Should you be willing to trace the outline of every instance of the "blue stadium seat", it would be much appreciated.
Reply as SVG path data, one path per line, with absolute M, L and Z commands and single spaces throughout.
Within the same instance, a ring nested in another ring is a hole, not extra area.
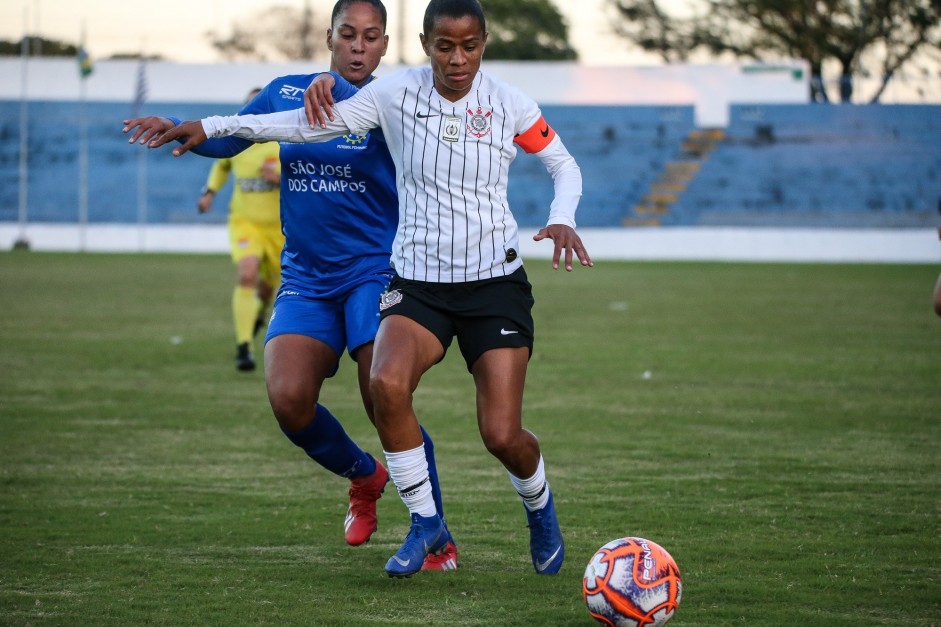
M 704 131 L 696 128 L 692 106 L 593 106 L 543 105 L 543 112 L 581 166 L 583 191 L 577 224 L 587 227 L 615 227 L 638 222 L 637 207 L 664 188 L 664 175 L 672 168 L 691 165 L 690 180 L 662 195 L 669 207 L 649 221 L 665 225 L 851 226 L 936 226 L 941 195 L 941 107 L 934 105 L 732 105 L 724 138 L 690 164 L 689 140 Z M 141 169 L 142 149 L 129 148 L 119 122 L 130 113 L 125 103 L 88 102 L 85 107 L 89 144 L 89 222 L 138 223 L 138 175 L 143 171 L 148 179 L 145 223 L 224 223 L 225 210 L 198 216 L 194 203 L 212 162 L 193 154 L 177 159 L 150 151 Z M 73 222 L 77 221 L 78 149 L 81 108 L 76 102 L 29 102 L 29 222 Z M 553 194 L 552 183 L 539 159 L 520 155 L 511 166 L 509 203 L 522 227 L 543 226 Z M 19 101 L 0 101 L 0 221 L 18 220 L 19 162 Z M 227 108 L 218 104 L 159 104 L 146 113 L 173 114 L 185 119 L 199 118 Z M 226 207 L 230 192 L 227 185 L 215 206 Z
M 931 226 L 937 224 L 941 185 L 941 107 L 914 105 L 733 105 L 725 142 L 719 145 L 672 209 L 687 224 L 732 225 L 862 227 Z

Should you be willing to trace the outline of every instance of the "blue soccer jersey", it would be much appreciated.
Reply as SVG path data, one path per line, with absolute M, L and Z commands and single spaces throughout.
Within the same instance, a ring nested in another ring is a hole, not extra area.
M 382 132 L 377 129 L 362 135 L 347 135 L 327 142 L 299 144 L 281 143 L 281 222 L 286 241 L 281 257 L 283 289 L 297 290 L 306 296 L 327 299 L 342 295 L 366 277 L 390 270 L 390 252 L 397 225 L 398 211 L 393 164 Z M 239 112 L 243 114 L 271 113 L 303 107 L 303 92 L 317 74 L 283 76 L 272 81 Z M 244 150 L 252 142 L 240 138 L 228 137 L 204 141 L 194 152 L 208 157 L 227 157 Z M 351 89 L 343 94 L 335 94 L 336 99 L 345 99 L 357 90 Z

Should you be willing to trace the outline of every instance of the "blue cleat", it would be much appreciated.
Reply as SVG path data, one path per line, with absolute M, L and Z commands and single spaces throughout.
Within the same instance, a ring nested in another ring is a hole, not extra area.
M 427 555 L 443 549 L 449 541 L 449 534 L 440 516 L 423 517 L 417 514 L 411 514 L 412 523 L 410 530 L 402 546 L 387 562 L 385 570 L 390 577 L 409 577 L 421 570 Z
M 538 575 L 554 575 L 558 573 L 564 560 L 564 545 L 554 506 L 553 496 L 550 490 L 548 502 L 544 508 L 534 511 L 527 510 L 528 526 L 530 530 L 530 547 L 533 565 Z

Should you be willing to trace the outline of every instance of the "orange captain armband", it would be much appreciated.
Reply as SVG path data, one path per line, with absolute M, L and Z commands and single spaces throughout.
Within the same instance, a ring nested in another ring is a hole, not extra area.
M 540 116 L 536 123 L 525 132 L 515 136 L 514 141 L 517 144 L 527 153 L 536 153 L 544 149 L 556 136 L 555 131 L 548 125 L 543 116 Z

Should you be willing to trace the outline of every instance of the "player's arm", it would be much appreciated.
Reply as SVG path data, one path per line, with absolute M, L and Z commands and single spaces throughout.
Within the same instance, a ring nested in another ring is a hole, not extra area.
M 197 147 L 193 149 L 194 153 L 202 156 L 214 158 L 229 158 L 239 154 L 253 145 L 254 142 L 236 137 L 225 137 L 204 141 Z M 182 120 L 171 116 L 170 118 L 177 125 L 181 124 Z
M 304 107 L 307 120 L 312 127 L 317 126 L 325 129 L 327 120 L 333 120 L 332 110 L 335 103 L 350 97 L 358 92 L 357 88 L 337 73 L 331 71 L 318 74 L 305 91 L 304 102 Z
M 310 126 L 303 108 L 258 115 L 215 116 L 182 124 L 162 135 L 148 144 L 153 149 L 182 136 L 187 138 L 180 147 L 173 150 L 174 156 L 179 156 L 210 138 L 236 136 L 256 142 L 275 141 L 290 143 L 322 142 L 351 133 L 362 134 L 380 126 L 380 99 L 372 89 L 373 82 L 341 102 L 337 102 L 332 111 L 333 119 L 327 120 L 324 126 Z M 338 99 L 337 92 L 333 91 L 334 100 Z
M 281 171 L 280 158 L 274 158 L 265 159 L 261 171 L 261 176 L 264 181 L 271 185 L 276 186 L 280 185 L 281 177 Z
M 197 209 L 200 214 L 208 213 L 211 209 L 212 203 L 216 195 L 216 191 L 205 187 L 202 193 L 197 200 Z
M 163 117 L 157 116 L 148 116 L 148 117 L 125 120 L 123 131 L 125 133 L 133 132 L 128 142 L 132 144 L 137 142 L 154 147 L 155 143 L 169 132 L 180 126 L 183 121 L 172 116 Z M 198 149 L 194 149 L 193 152 L 202 156 L 217 158 L 224 158 L 236 155 L 252 145 L 251 141 L 233 137 L 226 137 L 202 143 Z M 178 141 L 185 141 L 186 135 L 181 135 Z
M 123 120 L 124 127 L 122 131 L 126 134 L 132 131 L 132 134 L 127 143 L 133 144 L 139 141 L 142 144 L 146 144 L 177 125 L 168 117 L 150 116 Z
M 550 206 L 550 212 L 547 225 L 534 236 L 535 242 L 548 238 L 553 240 L 555 247 L 552 259 L 552 268 L 557 269 L 564 250 L 564 261 L 567 272 L 572 270 L 573 252 L 583 266 L 593 266 L 592 261 L 580 238 L 575 231 L 575 214 L 582 191 L 582 179 L 580 169 L 575 161 L 555 132 L 541 115 L 532 126 L 515 137 L 514 141 L 526 152 L 536 155 L 543 163 L 552 177 L 554 186 L 554 198 Z
M 182 120 L 173 116 L 161 117 L 152 116 L 133 120 L 125 120 L 125 133 L 136 127 L 140 127 L 129 140 L 130 144 L 138 141 L 142 144 L 147 144 L 151 147 L 155 147 L 156 141 L 169 131 L 174 129 L 184 124 Z M 217 158 L 228 158 L 240 154 L 255 142 L 236 137 L 222 137 L 207 141 L 203 139 L 198 142 L 198 148 L 193 146 L 193 152 L 202 156 Z M 270 111 L 270 100 L 268 94 L 270 83 L 240 110 L 240 114 L 253 113 L 266 113 Z M 179 134 L 177 141 L 185 144 L 194 133 L 188 132 Z M 167 142 L 160 141 L 159 146 Z
M 232 165 L 230 159 L 220 159 L 215 162 L 210 170 L 206 183 L 197 202 L 197 207 L 200 213 L 205 213 L 211 210 L 211 206 L 218 190 L 224 186 L 230 174 Z
M 185 138 L 180 146 L 171 151 L 174 156 L 180 156 L 211 138 L 235 136 L 255 142 L 274 141 L 293 143 L 323 142 L 333 138 L 340 137 L 351 132 L 340 116 L 336 115 L 334 121 L 328 121 L 325 128 L 311 128 L 307 121 L 303 108 L 261 115 L 215 116 L 193 121 L 185 122 L 148 143 L 149 148 L 156 148 L 180 138 Z

